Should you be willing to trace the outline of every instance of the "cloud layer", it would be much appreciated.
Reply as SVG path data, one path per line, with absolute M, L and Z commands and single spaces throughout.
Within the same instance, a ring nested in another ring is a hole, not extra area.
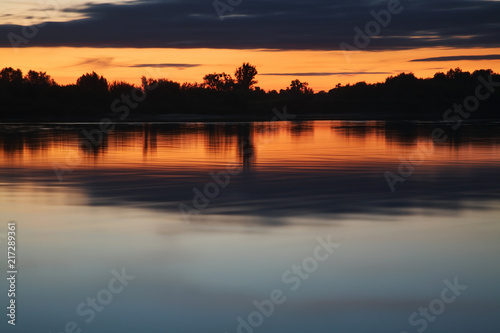
M 468 55 L 452 56 L 432 57 L 428 58 L 414 59 L 409 62 L 432 62 L 439 61 L 443 62 L 450 61 L 457 61 L 470 60 L 474 61 L 485 60 L 500 60 L 500 55 L 492 54 L 494 55 Z
M 333 0 L 245 0 L 231 2 L 240 4 L 227 11 L 228 16 L 221 21 L 211 0 L 159 0 L 155 1 L 137 1 L 126 4 L 89 4 L 64 11 L 80 14 L 87 18 L 64 22 L 49 22 L 38 28 L 36 35 L 28 38 L 27 46 L 139 47 L 212 48 L 302 50 L 306 49 L 321 50 L 338 50 L 341 42 L 354 45 L 355 27 L 364 30 L 366 24 L 374 19 L 370 12 L 386 9 L 388 1 L 372 0 L 345 1 Z M 376 39 L 372 38 L 366 50 L 405 49 L 423 47 L 497 47 L 500 39 L 500 2 L 491 1 L 443 0 L 426 0 L 412 1 L 404 0 L 402 13 L 392 16 L 389 24 L 382 28 Z M 7 36 L 11 32 L 22 37 L 22 26 L 0 25 L 0 47 L 12 46 Z
M 309 76 L 307 77 L 314 76 L 334 76 L 345 75 L 347 76 L 363 74 L 364 75 L 371 75 L 388 74 L 392 74 L 392 72 L 372 72 L 362 71 L 359 71 L 355 72 L 316 72 L 294 73 L 262 73 L 259 75 L 270 76 Z

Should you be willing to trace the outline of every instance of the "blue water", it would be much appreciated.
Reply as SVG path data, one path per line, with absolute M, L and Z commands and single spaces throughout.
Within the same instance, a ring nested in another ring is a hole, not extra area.
M 500 139 L 499 124 L 469 123 L 442 144 L 430 141 L 429 131 L 442 124 L 322 121 L 305 123 L 129 124 L 105 135 L 95 151 L 82 147 L 82 128 L 76 125 L 0 126 L 0 266 L 6 277 L 7 221 L 17 221 L 17 265 L 16 326 L 7 325 L 7 280 L 0 282 L 0 298 L 3 305 L 1 332 L 247 332 L 437 332 L 498 332 L 500 325 L 500 265 Z M 434 148 L 392 193 L 383 174 L 387 171 L 397 174 L 402 160 L 430 145 Z M 196 193 L 215 181 L 209 174 L 225 172 L 232 166 L 233 174 L 207 198 L 197 208 L 193 202 Z M 456 279 L 463 289 L 456 294 L 449 290 L 444 295 L 454 301 L 443 301 L 443 290 Z M 53 164 L 68 168 L 59 180 Z M 67 155 L 77 153 L 79 160 L 68 165 Z M 189 217 L 178 209 L 182 203 L 192 211 Z M 418 312 L 431 306 L 428 318 Z M 327 241 L 336 244 L 334 249 L 322 246 Z M 125 272 L 125 283 L 115 278 Z

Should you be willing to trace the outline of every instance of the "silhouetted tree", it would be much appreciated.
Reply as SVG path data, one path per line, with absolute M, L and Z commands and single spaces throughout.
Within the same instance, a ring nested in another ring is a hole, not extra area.
M 500 117 L 498 110 L 500 103 L 500 89 L 492 89 L 500 79 L 500 75 L 489 69 L 476 70 L 472 74 L 456 68 L 444 73 L 440 72 L 429 78 L 418 78 L 412 73 L 403 73 L 389 77 L 383 82 L 371 84 L 364 82 L 336 86 L 328 92 L 314 93 L 307 83 L 294 79 L 287 89 L 267 91 L 255 86 L 257 70 L 247 62 L 236 70 L 236 84 L 231 75 L 224 73 L 206 74 L 202 84 L 180 83 L 165 79 L 142 78 L 142 87 L 137 87 L 122 81 L 116 81 L 109 85 L 106 79 L 94 72 L 81 76 L 75 84 L 59 86 L 46 72 L 29 71 L 24 77 L 21 70 L 8 67 L 0 70 L 0 99 L 2 103 L 0 110 L 0 119 L 28 119 L 32 121 L 50 119 L 85 120 L 102 118 L 115 109 L 128 109 L 131 114 L 199 113 L 256 116 L 273 116 L 272 109 L 287 106 L 291 113 L 303 114 L 313 109 L 315 113 L 353 112 L 364 115 L 417 118 L 443 118 L 443 112 L 456 103 L 462 103 L 466 97 L 475 93 L 479 83 L 487 81 L 481 93 L 488 99 L 481 101 L 479 108 L 474 113 L 474 117 Z
M 89 114 L 97 114 L 105 110 L 109 110 L 109 106 L 110 100 L 109 96 L 108 83 L 104 77 L 93 72 L 84 75 L 77 79 L 75 89 L 76 97 L 79 101 L 78 105 L 82 107 L 81 113 L 86 115 Z
M 143 96 L 138 98 L 141 101 L 138 109 L 147 110 L 152 113 L 156 113 L 160 112 L 165 113 L 174 112 L 178 112 L 180 106 L 183 99 L 183 94 L 181 94 L 181 85 L 177 82 L 166 79 L 154 79 L 150 78 L 146 80 L 145 76 L 142 81 L 142 85 Z
M 235 74 L 236 82 L 237 86 L 247 90 L 253 87 L 253 85 L 259 82 L 255 80 L 255 76 L 259 73 L 258 72 L 255 66 L 253 66 L 248 63 L 243 63 L 243 65 L 236 69 Z
M 479 70 L 475 70 L 472 74 L 472 78 L 473 78 L 476 80 L 480 77 L 486 78 L 490 76 L 490 75 L 496 77 L 494 76 L 498 76 L 500 74 L 496 74 L 490 69 L 483 69 Z
M 385 83 L 391 85 L 406 85 L 415 83 L 418 80 L 413 73 L 406 73 L 404 72 L 394 76 L 387 77 Z
M 435 72 L 433 79 L 437 80 L 442 81 L 446 80 L 447 78 L 446 74 L 445 74 L 442 72 L 437 72 L 436 74 Z
M 288 109 L 296 111 L 303 110 L 306 104 L 312 99 L 313 93 L 312 89 L 308 88 L 308 82 L 302 82 L 298 79 L 292 80 L 290 86 L 287 88 L 286 93 L 290 97 Z
M 109 86 L 109 90 L 111 95 L 113 98 L 117 98 L 121 96 L 123 94 L 130 94 L 134 88 L 134 85 L 128 83 L 123 81 L 113 81 Z
M 184 91 L 187 91 L 195 89 L 201 89 L 203 88 L 203 84 L 198 84 L 197 82 L 193 83 L 186 82 L 181 85 L 181 89 Z
M 50 86 L 55 85 L 55 81 L 48 75 L 44 72 L 38 72 L 31 70 L 30 70 L 24 79 L 26 83 L 33 85 L 44 86 Z
M 77 87 L 93 91 L 99 92 L 103 92 L 108 91 L 108 83 L 106 79 L 102 76 L 99 77 L 98 73 L 93 72 L 92 73 L 88 73 L 84 75 L 77 79 L 76 85 Z
M 312 94 L 313 92 L 313 90 L 309 88 L 308 87 L 308 83 L 306 82 L 302 82 L 298 79 L 291 81 L 290 88 L 289 86 L 289 91 L 293 94 L 298 94 L 296 95 L 305 94 Z
M 470 72 L 463 72 L 461 68 L 458 67 L 454 69 L 450 69 L 446 74 L 446 77 L 449 79 L 464 81 L 470 78 Z
M 4 83 L 16 84 L 20 84 L 23 82 L 23 78 L 22 71 L 19 69 L 14 70 L 12 67 L 7 67 L 9 68 L 5 68 L 0 71 L 0 80 Z
M 217 73 L 209 74 L 205 75 L 203 79 L 206 86 L 207 87 L 214 90 L 221 91 L 229 91 L 233 88 L 234 84 L 234 81 L 230 75 L 223 72 L 224 73 Z

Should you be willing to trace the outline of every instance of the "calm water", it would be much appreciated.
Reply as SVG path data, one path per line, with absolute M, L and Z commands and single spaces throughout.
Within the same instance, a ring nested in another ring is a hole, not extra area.
M 1 267 L 6 275 L 6 222 L 16 220 L 18 228 L 17 326 L 9 327 L 4 309 L 0 326 L 13 332 L 64 332 L 68 322 L 74 322 L 82 332 L 290 332 L 498 332 L 500 307 L 500 123 L 469 123 L 452 132 L 446 124 L 318 121 L 308 122 L 201 124 L 127 124 L 103 135 L 97 131 L 98 124 L 77 125 L 57 124 L 36 126 L 0 125 L 0 207 Z M 438 144 L 430 135 L 436 127 L 443 127 L 449 138 Z M 385 179 L 386 171 L 400 178 L 392 190 Z M 121 284 L 113 277 L 124 269 L 132 278 Z M 3 308 L 7 305 L 7 281 L 0 282 Z M 462 290 L 442 292 L 456 278 Z M 269 309 L 272 291 L 281 295 Z M 336 247 L 318 247 L 330 239 Z M 432 306 L 426 317 L 418 311 Z M 88 302 L 97 297 L 95 308 Z

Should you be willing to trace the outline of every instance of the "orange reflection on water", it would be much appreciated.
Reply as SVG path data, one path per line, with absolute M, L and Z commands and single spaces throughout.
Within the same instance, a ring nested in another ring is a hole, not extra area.
M 364 122 L 316 121 L 312 122 L 293 122 L 226 124 L 143 125 L 118 129 L 103 136 L 99 145 L 90 150 L 92 146 L 84 135 L 84 128 L 58 130 L 49 128 L 20 132 L 3 133 L 0 137 L 0 168 L 51 169 L 54 165 L 75 170 L 81 168 L 87 169 L 140 168 L 209 169 L 220 168 L 233 163 L 246 163 L 262 170 L 279 166 L 293 168 L 345 168 L 381 164 L 392 164 L 411 157 L 421 159 L 427 166 L 451 163 L 496 163 L 500 161 L 498 138 L 475 139 L 458 141 L 455 137 L 442 144 L 435 144 L 431 138 L 432 127 L 391 128 L 382 122 Z M 98 127 L 87 126 L 87 132 Z

